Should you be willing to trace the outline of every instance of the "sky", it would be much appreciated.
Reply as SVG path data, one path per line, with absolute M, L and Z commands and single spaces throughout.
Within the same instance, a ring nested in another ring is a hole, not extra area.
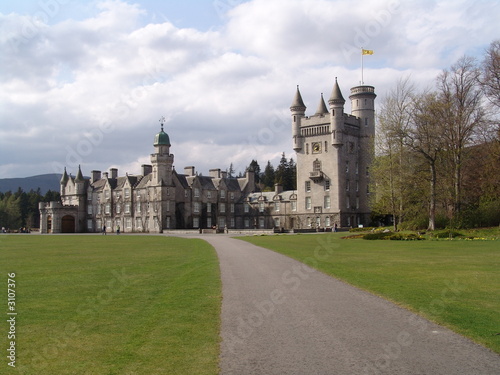
M 235 172 L 242 172 L 255 158 L 263 170 L 268 159 L 276 166 L 282 154 L 295 159 L 291 141 L 290 106 L 298 84 L 307 108 L 306 115 L 313 115 L 323 92 L 327 100 L 337 77 L 345 99 L 351 88 L 361 83 L 361 48 L 373 50 L 375 54 L 364 56 L 363 82 L 375 87 L 379 103 L 400 78 L 409 77 L 419 88 L 432 87 L 438 74 L 466 54 L 481 60 L 488 45 L 499 36 L 500 1 L 496 0 L 287 0 L 187 0 L 180 1 L 70 0 L 23 0 L 14 2 L 0 1 L 0 178 L 23 177 L 64 171 L 76 175 L 79 164 L 87 177 L 94 170 L 119 169 L 119 175 L 140 173 L 140 165 L 150 163 L 154 137 L 160 131 L 160 119 L 164 117 L 164 130 L 169 134 L 176 171 L 182 173 L 185 166 L 195 166 L 197 172 L 206 175 L 211 168 L 227 169 L 232 162 Z M 351 112 L 348 101 L 344 111 Z

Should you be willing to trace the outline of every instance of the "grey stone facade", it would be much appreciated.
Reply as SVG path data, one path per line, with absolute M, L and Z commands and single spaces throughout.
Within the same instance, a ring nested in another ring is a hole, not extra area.
M 173 167 L 174 155 L 170 153 L 170 138 L 162 129 L 155 137 L 151 165 L 143 165 L 141 174 L 120 176 L 114 167 L 108 172 L 92 171 L 89 179 L 84 178 L 80 167 L 76 177 L 68 176 L 66 169 L 61 180 L 61 202 L 40 203 L 41 233 L 88 232 L 112 231 L 158 233 L 171 229 L 200 229 L 217 227 L 221 229 L 310 229 L 367 224 L 369 220 L 368 191 L 370 161 L 373 152 L 375 92 L 373 86 L 358 86 L 351 89 L 351 115 L 343 113 L 345 101 L 336 81 L 327 107 L 322 95 L 315 115 L 305 116 L 306 109 L 298 87 L 290 109 L 292 117 L 292 140 L 297 162 L 297 191 L 283 191 L 277 184 L 274 192 L 260 192 L 256 186 L 253 171 L 247 171 L 244 178 L 228 178 L 226 173 L 218 169 L 211 169 L 208 176 L 197 175 L 193 166 L 186 167 L 181 175 Z

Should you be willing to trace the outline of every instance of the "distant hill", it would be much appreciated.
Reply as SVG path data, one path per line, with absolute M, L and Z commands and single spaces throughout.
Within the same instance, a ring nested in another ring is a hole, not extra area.
M 23 178 L 6 178 L 0 179 L 0 192 L 5 192 L 9 191 L 16 192 L 20 186 L 23 191 L 28 192 L 32 189 L 36 191 L 39 187 L 43 196 L 48 190 L 57 191 L 57 193 L 60 189 L 60 182 L 62 175 L 60 174 L 44 174 L 35 176 Z

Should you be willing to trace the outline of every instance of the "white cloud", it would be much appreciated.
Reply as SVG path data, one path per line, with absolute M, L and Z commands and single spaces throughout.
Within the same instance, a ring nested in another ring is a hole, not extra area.
M 158 117 L 165 116 L 178 172 L 186 165 L 194 164 L 200 172 L 206 174 L 209 168 L 227 168 L 232 161 L 240 171 L 254 158 L 263 165 L 271 158 L 275 164 L 284 150 L 292 158 L 287 111 L 298 83 L 310 114 L 316 109 L 322 91 L 327 99 L 337 75 L 346 99 L 350 88 L 360 82 L 359 47 L 374 49 L 376 54 L 365 58 L 365 82 L 375 85 L 380 98 L 401 75 L 410 75 L 421 87 L 429 86 L 441 69 L 449 66 L 463 53 L 478 53 L 495 38 L 496 15 L 500 6 L 494 1 L 475 2 L 471 1 L 361 1 L 356 7 L 348 0 L 254 0 L 239 4 L 226 12 L 226 25 L 204 31 L 193 28 L 180 28 L 140 6 L 120 1 L 97 2 L 92 16 L 46 24 L 29 15 L 0 14 L 0 47 L 4 52 L 0 57 L 0 100 L 3 115 L 0 127 L 0 175 L 10 177 L 53 172 L 52 165 L 66 165 L 76 171 L 77 164 L 82 164 L 84 172 L 116 166 L 124 173 L 130 168 L 136 173 L 152 151 L 152 138 L 159 129 Z M 161 23 L 147 23 L 152 16 Z

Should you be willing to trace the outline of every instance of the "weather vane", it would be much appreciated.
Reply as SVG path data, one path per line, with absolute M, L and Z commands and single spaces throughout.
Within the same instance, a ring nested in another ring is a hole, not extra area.
M 163 127 L 165 122 L 165 118 L 163 115 L 159 120 L 159 121 L 161 125 L 161 129 L 163 132 Z

